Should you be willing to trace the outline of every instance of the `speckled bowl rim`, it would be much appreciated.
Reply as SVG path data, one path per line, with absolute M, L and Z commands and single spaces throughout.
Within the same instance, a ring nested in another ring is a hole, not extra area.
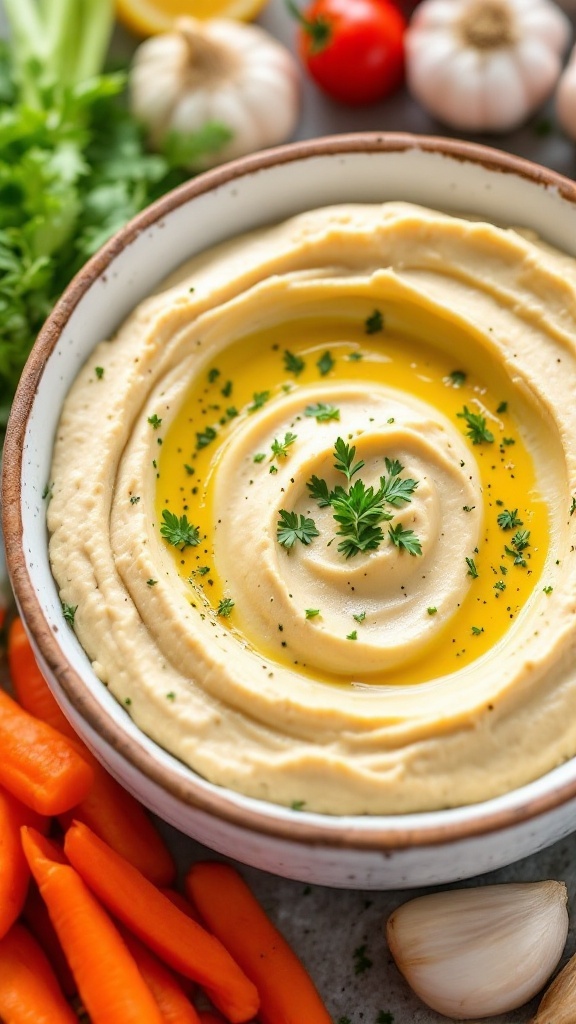
M 576 798 L 576 760 L 574 776 L 561 782 L 552 781 L 550 789 L 521 801 L 518 806 L 490 809 L 490 802 L 467 807 L 467 814 L 458 820 L 459 807 L 454 809 L 455 819 L 434 824 L 434 813 L 404 815 L 411 824 L 402 826 L 403 816 L 387 816 L 361 817 L 362 829 L 354 827 L 354 817 L 287 814 L 286 808 L 250 800 L 243 807 L 231 800 L 225 788 L 194 786 L 198 777 L 191 769 L 186 784 L 112 720 L 64 656 L 55 633 L 44 615 L 24 554 L 21 481 L 27 424 L 44 369 L 62 331 L 83 295 L 122 251 L 139 234 L 188 201 L 236 180 L 277 165 L 322 156 L 418 150 L 432 152 L 498 172 L 514 175 L 554 191 L 576 206 L 576 183 L 558 173 L 522 158 L 479 144 L 438 137 L 400 133 L 364 132 L 319 138 L 285 145 L 230 162 L 190 180 L 152 204 L 120 230 L 75 276 L 41 330 L 27 362 L 13 402 L 5 442 L 2 473 L 2 514 L 7 566 L 19 609 L 40 653 L 71 706 L 106 743 L 139 772 L 189 808 L 195 808 L 231 824 L 267 836 L 313 846 L 379 851 L 394 850 L 444 844 L 514 827 L 553 810 Z M 419 825 L 420 816 L 428 823 Z

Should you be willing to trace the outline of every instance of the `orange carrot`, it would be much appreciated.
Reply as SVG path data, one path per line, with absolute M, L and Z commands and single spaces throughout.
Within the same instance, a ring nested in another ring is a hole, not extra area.
M 71 998 L 77 994 L 77 986 L 65 956 L 59 939 L 52 924 L 46 905 L 41 897 L 36 883 L 32 879 L 22 913 L 23 920 L 44 951 L 58 980 L 60 987 L 67 998 Z
M 113 922 L 94 897 L 76 871 L 69 865 L 58 847 L 33 829 L 24 827 L 22 831 L 22 840 L 25 853 L 76 981 L 80 995 L 93 1024 L 164 1024 L 157 1004 Z
M 259 1003 L 256 989 L 219 941 L 178 908 L 127 861 L 114 851 L 81 822 L 75 822 L 65 835 L 65 851 L 70 861 L 104 905 L 158 956 L 181 974 L 196 981 L 206 989 L 212 1001 L 233 1024 L 248 1021 L 255 1015 Z
M 61 813 L 71 808 L 86 796 L 92 783 L 93 775 L 92 769 L 77 751 L 71 742 L 46 723 L 36 719 L 18 705 L 7 693 L 0 689 L 0 784 L 27 806 L 40 813 L 48 816 Z
M 41 947 L 29 932 L 21 924 L 16 924 L 0 941 L 0 1018 L 8 1024 L 77 1024 L 77 1018 L 59 988 L 57 980 Z
M 31 646 L 20 619 L 16 617 L 11 624 L 8 643 L 8 656 L 11 679 L 19 703 L 31 714 L 41 719 L 74 741 L 80 754 L 92 767 L 94 779 L 90 792 L 72 811 L 74 817 L 83 821 L 115 849 L 133 863 L 155 884 L 168 885 L 173 882 L 176 872 L 174 860 L 165 842 L 142 806 L 115 781 L 78 737 L 56 702 L 38 666 Z M 72 819 L 70 815 L 61 822 L 65 828 Z
M 201 924 L 200 916 L 192 904 L 182 893 L 175 889 L 168 887 L 161 887 L 161 892 L 177 907 L 184 913 L 198 923 Z
M 127 930 L 122 930 L 121 934 L 145 981 L 148 985 L 160 1009 L 165 1024 L 200 1024 L 197 1011 L 188 998 L 182 986 L 176 976 L 164 964 Z
M 26 898 L 30 877 L 30 870 L 22 849 L 20 834 L 21 827 L 25 824 L 34 825 L 37 829 L 46 830 L 48 821 L 26 807 L 10 794 L 0 788 L 0 938 L 7 933 L 21 912 Z
M 185 890 L 194 903 L 209 928 L 221 941 L 255 984 L 259 992 L 261 1003 L 259 1018 L 262 1024 L 331 1024 L 331 1019 L 307 971 L 285 939 L 272 923 L 238 872 L 227 864 L 216 862 L 202 862 L 192 866 L 185 878 Z

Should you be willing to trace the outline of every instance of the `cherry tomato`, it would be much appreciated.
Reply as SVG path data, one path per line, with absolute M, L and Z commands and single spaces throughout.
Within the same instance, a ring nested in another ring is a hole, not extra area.
M 311 76 L 322 89 L 332 97 L 347 104 L 357 105 L 371 103 L 388 95 L 398 88 L 404 77 L 404 58 L 403 37 L 407 23 L 399 9 L 389 0 L 314 0 L 304 11 L 296 11 L 294 3 L 289 4 L 300 22 L 298 43 L 301 57 Z

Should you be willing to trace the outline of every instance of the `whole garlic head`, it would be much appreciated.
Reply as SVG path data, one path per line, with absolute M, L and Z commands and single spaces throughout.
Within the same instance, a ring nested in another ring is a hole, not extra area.
M 389 918 L 386 927 L 387 941 L 394 960 L 410 986 L 425 1003 L 442 1014 L 457 1019 L 481 1018 L 503 1013 L 523 1005 L 541 989 L 556 967 L 565 945 L 568 931 L 567 897 L 565 885 L 554 880 L 534 883 L 505 884 L 440 892 L 417 898 L 399 907 Z
M 188 17 L 177 20 L 175 31 L 149 38 L 136 51 L 130 73 L 130 101 L 133 115 L 144 124 L 150 145 L 157 150 L 167 135 L 174 132 L 184 135 L 200 131 L 209 123 L 221 123 L 231 131 L 231 139 L 216 154 L 203 160 L 202 167 L 211 166 L 284 141 L 294 130 L 299 113 L 300 83 L 296 62 L 288 51 L 262 28 L 230 19 L 213 19 L 202 21 Z
M 453 128 L 479 132 L 491 131 L 504 132 L 515 128 L 543 104 L 554 88 L 562 70 L 562 58 L 571 36 L 570 20 L 552 0 L 424 0 L 415 11 L 405 38 L 407 83 L 411 92 L 424 108 Z

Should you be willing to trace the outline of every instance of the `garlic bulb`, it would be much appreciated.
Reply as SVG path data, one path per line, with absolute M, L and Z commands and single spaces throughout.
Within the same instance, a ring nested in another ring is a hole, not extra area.
M 425 0 L 416 10 L 405 37 L 407 84 L 414 97 L 432 114 L 456 129 L 481 132 L 490 131 L 505 132 L 518 126 L 549 97 L 561 73 L 563 55 L 570 39 L 571 29 L 569 19 L 552 0 Z
M 531 999 L 543 986 L 558 963 L 566 941 L 568 929 L 567 897 L 565 884 L 553 881 L 534 883 L 506 884 L 440 892 L 414 899 L 398 908 L 388 919 L 386 931 L 389 948 L 400 971 L 423 1002 L 443 1014 L 458 1019 L 487 1017 L 511 1010 Z
M 220 150 L 203 161 L 202 166 L 210 166 L 283 141 L 293 132 L 299 113 L 299 75 L 296 63 L 288 51 L 262 28 L 229 19 L 212 19 L 202 22 L 189 17 L 179 19 L 173 32 L 152 37 L 137 47 L 130 74 L 131 111 L 146 127 L 150 145 L 158 149 L 167 135 L 173 132 L 185 135 L 198 131 L 209 123 L 218 122 L 230 128 L 232 138 Z
M 576 141 L 576 46 L 572 52 L 570 59 L 560 79 L 556 94 L 556 112 L 560 123 L 566 134 Z

